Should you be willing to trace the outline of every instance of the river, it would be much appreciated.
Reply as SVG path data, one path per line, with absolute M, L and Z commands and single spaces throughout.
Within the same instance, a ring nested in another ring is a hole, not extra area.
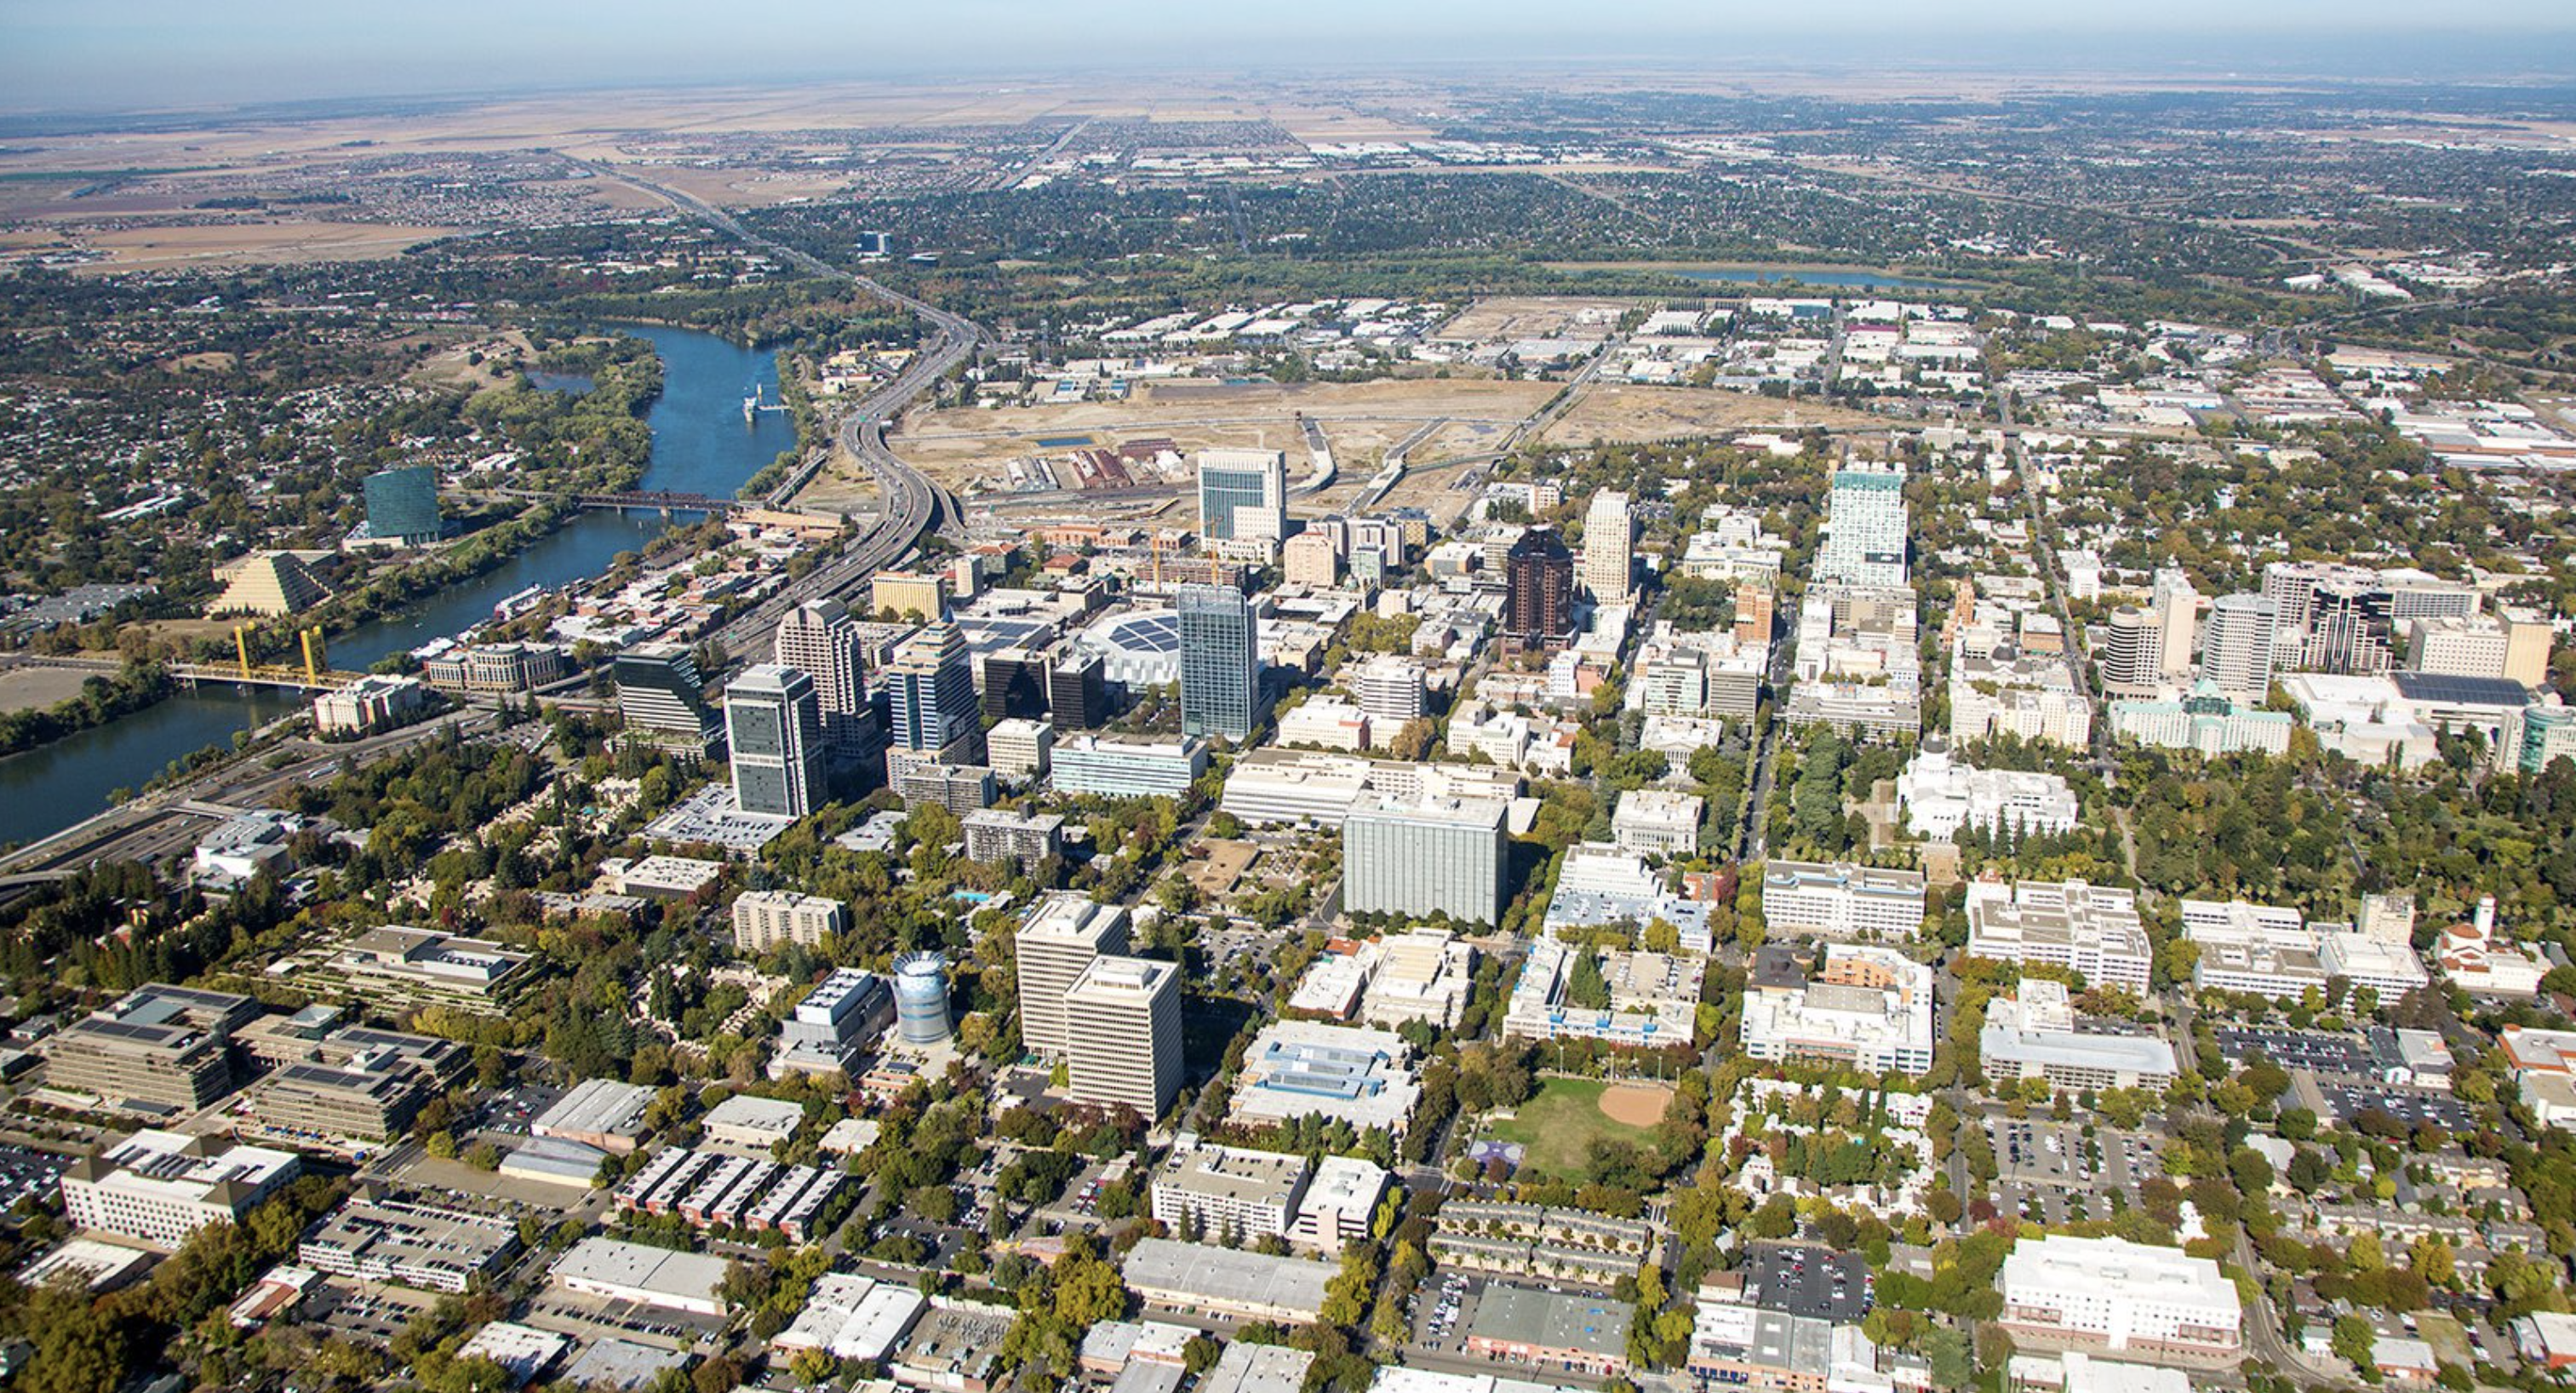
M 1819 289 L 1908 290 L 1962 290 L 1959 284 L 1868 271 L 1759 267 L 1746 266 L 1671 269 L 1669 273 L 1685 280 L 1790 288 L 1786 283 L 1794 281 L 1797 287 Z
M 0 844 L 32 842 L 103 811 L 117 789 L 138 789 L 178 758 L 288 713 L 303 703 L 295 695 L 274 690 L 208 687 L 174 696 L 146 710 L 0 761 Z M 746 426 L 741 401 L 758 385 L 770 403 L 778 400 L 775 356 L 701 333 L 635 324 L 615 327 L 653 342 L 664 363 L 663 391 L 647 413 L 653 445 L 641 488 L 725 496 L 795 443 L 793 425 L 783 411 L 762 411 Z M 489 616 L 496 601 L 533 585 L 555 586 L 604 572 L 618 551 L 640 548 L 665 526 L 659 515 L 587 512 L 494 569 L 405 612 L 334 637 L 328 647 L 333 667 L 361 671 L 381 658 L 459 631 Z

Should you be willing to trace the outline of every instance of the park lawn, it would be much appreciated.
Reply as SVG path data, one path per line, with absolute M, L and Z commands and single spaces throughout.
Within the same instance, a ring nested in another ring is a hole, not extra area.
M 1599 1102 L 1609 1084 L 1601 1080 L 1545 1079 L 1538 1093 L 1517 1109 L 1515 1117 L 1488 1125 L 1486 1133 L 1495 1139 L 1525 1146 L 1524 1173 L 1532 1171 L 1578 1184 L 1589 1181 L 1590 1144 L 1596 1136 L 1642 1142 L 1649 1138 L 1649 1130 L 1617 1122 L 1602 1112 Z

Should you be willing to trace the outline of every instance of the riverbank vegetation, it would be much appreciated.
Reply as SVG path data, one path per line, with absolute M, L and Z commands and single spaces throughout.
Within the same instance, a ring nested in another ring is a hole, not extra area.
M 144 709 L 168 695 L 175 685 L 166 670 L 155 664 L 131 664 L 114 674 L 88 677 L 78 695 L 49 706 L 0 714 L 0 755 L 14 754 Z

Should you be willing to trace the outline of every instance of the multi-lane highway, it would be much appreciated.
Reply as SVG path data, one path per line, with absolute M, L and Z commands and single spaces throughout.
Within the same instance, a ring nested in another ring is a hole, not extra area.
M 787 611 L 803 601 L 841 595 L 908 552 L 926 533 L 962 531 L 963 514 L 954 497 L 896 456 L 885 442 L 885 424 L 967 358 L 988 338 L 984 330 L 969 320 L 745 228 L 733 215 L 688 193 L 592 165 L 599 174 L 643 190 L 697 216 L 723 232 L 809 274 L 848 282 L 872 297 L 907 310 L 923 320 L 930 331 L 919 352 L 899 374 L 859 400 L 840 424 L 841 445 L 876 479 L 884 505 L 876 522 L 838 555 L 760 605 L 729 622 L 714 636 L 731 654 L 757 651 Z M 772 506 L 783 506 L 811 480 L 823 461 L 819 456 L 803 463 L 765 497 Z

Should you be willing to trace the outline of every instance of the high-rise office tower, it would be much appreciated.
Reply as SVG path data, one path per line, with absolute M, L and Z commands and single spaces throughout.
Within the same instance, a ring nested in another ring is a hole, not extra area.
M 1069 1048 L 1064 998 L 1095 958 L 1124 953 L 1129 943 L 1128 913 L 1120 906 L 1097 904 L 1077 892 L 1054 892 L 1042 897 L 1014 937 L 1022 1048 L 1050 1058 L 1064 1058 Z
M 1776 621 L 1776 596 L 1767 585 L 1748 580 L 1737 584 L 1734 598 L 1735 612 L 1734 635 L 1740 643 L 1767 643 L 1771 641 Z
M 1427 797 L 1417 800 L 1364 793 L 1343 822 L 1345 912 L 1391 913 L 1420 918 L 1442 912 L 1462 922 L 1498 923 L 1503 906 L 1508 862 L 1507 799 L 1496 797 Z
M 1196 454 L 1203 535 L 1212 540 L 1247 538 L 1286 539 L 1287 530 L 1285 455 L 1276 451 L 1217 449 Z
M 899 644 L 885 671 L 883 684 L 888 693 L 891 722 L 889 744 L 900 750 L 938 752 L 980 732 L 969 650 L 963 635 L 953 622 L 943 621 L 922 629 Z
M 674 643 L 643 644 L 618 654 L 613 663 L 620 713 L 629 731 L 704 748 L 718 729 L 717 715 L 703 700 L 704 684 L 690 649 Z
M 2201 599 L 2188 577 L 2178 569 L 2166 568 L 2155 572 L 2149 612 L 2156 631 L 2160 678 L 2175 679 L 2186 677 L 2194 670 L 2193 651 Z
M 2220 595 L 2213 603 L 2203 641 L 2201 675 L 2226 696 L 2256 703 L 2267 697 L 2271 684 L 2278 618 L 2275 602 L 2267 595 L 2249 593 Z
M 822 718 L 826 743 L 836 751 L 849 752 L 864 743 L 870 716 L 862 674 L 857 623 L 840 600 L 824 599 L 801 603 L 782 617 L 773 639 L 773 662 L 804 672 L 812 680 Z
M 362 483 L 367 535 L 372 539 L 394 541 L 410 547 L 437 541 L 442 532 L 435 471 L 426 465 L 384 470 L 367 476 Z
M 2313 671 L 2337 674 L 2374 674 L 2384 672 L 2391 666 L 2394 630 L 2390 592 L 2376 588 L 2330 581 L 2315 587 L 2310 604 L 2308 638 L 2302 664 Z
M 1091 962 L 1065 997 L 1069 1093 L 1075 1101 L 1109 1107 L 1128 1106 L 1148 1120 L 1155 1119 L 1177 1094 L 1182 1083 L 1183 1051 L 1181 1035 L 1179 969 L 1171 962 L 1129 957 L 1100 957 Z
M 2547 685 L 2554 628 L 2545 616 L 2536 610 L 2508 607 L 2500 610 L 2498 617 L 2506 632 L 2507 646 L 2503 676 L 2535 689 Z
M 1572 603 L 1573 558 L 1552 527 L 1531 527 L 1512 543 L 1505 556 L 1506 600 L 1504 622 L 1506 645 L 1519 650 L 1560 648 L 1573 631 Z
M 1837 581 L 1870 586 L 1901 586 L 1907 583 L 1908 508 L 1904 497 L 1905 473 L 1900 465 L 1863 463 L 1836 470 L 1829 497 L 1826 536 L 1814 565 L 1814 579 L 1819 582 Z
M 1583 586 L 1597 604 L 1610 605 L 1625 604 L 1630 597 L 1633 556 L 1633 513 L 1629 497 L 1621 492 L 1605 491 L 1595 494 L 1587 510 L 1581 571 Z
M 2106 689 L 2117 695 L 2147 695 L 2157 690 L 2161 683 L 2161 634 L 2147 611 L 2135 606 L 2121 606 L 2113 611 L 2106 622 L 2099 658 L 2099 672 Z
M 776 663 L 749 667 L 726 686 L 725 718 L 736 803 L 743 811 L 805 818 L 825 796 L 822 722 L 813 680 L 800 670 Z
M 1046 715 L 1048 694 L 1044 661 L 1024 648 L 1008 648 L 985 655 L 982 661 L 982 682 L 979 693 L 980 712 L 987 721 L 1037 718 Z
M 1098 727 L 1108 716 L 1104 658 L 1100 654 L 1080 652 L 1069 646 L 1059 646 L 1049 657 L 1046 664 L 1047 705 L 1051 722 L 1060 732 Z
M 1246 741 L 1265 716 L 1255 619 L 1241 590 L 1222 585 L 1184 585 L 1176 594 L 1176 615 L 1181 655 L 1182 730 L 1185 736 L 1221 737 L 1238 742 Z

